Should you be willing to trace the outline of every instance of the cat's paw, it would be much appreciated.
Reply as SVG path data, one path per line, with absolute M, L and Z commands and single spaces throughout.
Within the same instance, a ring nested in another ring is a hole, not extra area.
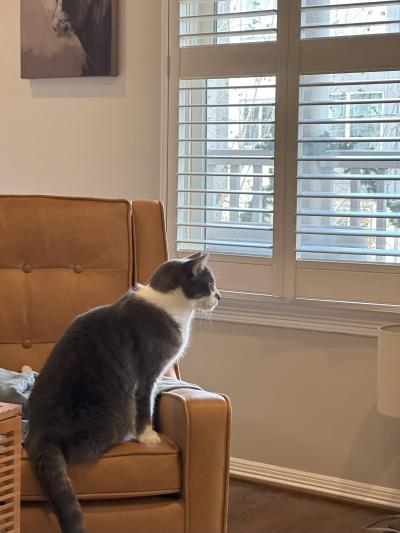
M 151 426 L 147 426 L 145 430 L 138 437 L 138 441 L 143 444 L 158 444 L 161 442 L 161 438 L 159 437 L 158 433 L 151 428 Z

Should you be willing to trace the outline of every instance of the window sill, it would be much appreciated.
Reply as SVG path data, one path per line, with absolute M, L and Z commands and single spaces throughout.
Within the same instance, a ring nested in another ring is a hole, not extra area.
M 400 323 L 400 306 L 375 305 L 356 303 L 321 301 L 298 299 L 289 299 L 241 293 L 225 292 L 219 305 L 213 313 L 213 321 L 264 326 L 280 327 L 294 329 L 328 332 L 370 337 L 378 337 L 378 328 L 385 324 Z

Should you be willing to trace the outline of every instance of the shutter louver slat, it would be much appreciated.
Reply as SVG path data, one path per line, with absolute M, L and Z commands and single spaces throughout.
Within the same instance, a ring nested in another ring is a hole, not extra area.
M 385 219 L 389 218 L 392 219 L 400 219 L 400 212 L 392 212 L 386 211 L 382 212 L 372 211 L 365 212 L 365 211 L 337 210 L 308 210 L 300 208 L 296 214 L 309 217 L 316 217 L 345 218 L 359 218 L 364 220 L 371 219 L 376 219 L 380 218 Z M 352 247 L 350 245 L 348 253 L 351 254 Z M 330 226 L 334 226 L 336 224 L 331 223 Z M 321 231 L 321 235 L 325 233 Z M 300 231 L 297 233 L 301 233 Z
M 234 177 L 253 178 L 268 177 L 272 178 L 274 175 L 273 173 L 269 174 L 267 173 L 263 174 L 237 173 L 224 173 L 224 177 Z M 219 177 L 221 173 L 205 172 L 199 172 L 191 171 L 189 172 L 178 172 L 178 176 L 184 176 L 188 177 L 192 176 L 213 177 Z
M 299 230 L 298 233 L 301 234 L 306 234 L 329 235 L 341 235 L 356 236 L 379 237 L 393 237 L 400 238 L 400 232 L 379 231 L 369 230 L 363 230 L 339 229 L 325 229 L 321 230 L 315 229 L 306 229 L 304 230 Z
M 191 193 L 214 194 L 223 194 L 242 195 L 246 195 L 250 194 L 247 191 L 231 189 L 211 189 L 203 190 L 205 189 L 184 188 L 179 188 L 178 192 L 187 193 Z M 273 196 L 274 192 L 269 192 L 263 191 L 251 190 L 251 195 Z
M 382 180 L 387 181 L 387 175 L 383 174 L 364 175 L 350 174 L 330 174 L 328 173 L 324 175 L 312 174 L 299 174 L 297 179 L 306 180 L 315 180 L 319 181 L 334 180 L 334 181 L 341 180 L 347 180 L 356 181 L 360 180 L 365 181 L 378 181 Z M 390 181 L 396 181 L 400 180 L 400 174 L 398 175 L 394 174 L 390 176 Z
M 255 242 L 251 242 L 247 241 L 246 242 L 236 241 L 235 242 L 226 240 L 227 241 L 209 240 L 202 240 L 198 239 L 198 240 L 195 239 L 191 240 L 187 239 L 184 241 L 177 241 L 178 243 L 181 242 L 185 243 L 205 245 L 212 246 L 224 246 L 237 247 L 249 249 L 253 248 L 262 249 L 272 249 L 272 244 L 264 244 Z
M 244 212 L 253 213 L 273 213 L 272 209 L 255 208 L 233 207 L 222 207 L 198 205 L 186 205 L 182 204 L 178 209 L 180 211 L 184 210 L 199 211 L 217 211 L 225 213 L 235 212 L 240 213 L 246 213 Z M 184 243 L 184 240 L 180 241 Z
M 189 227 L 212 228 L 238 229 L 253 230 L 273 231 L 273 226 L 262 225 L 256 226 L 258 225 L 249 225 L 235 224 L 234 228 L 231 225 L 227 224 L 200 223 L 199 223 L 180 223 L 180 227 Z
M 211 19 L 214 21 L 220 17 L 223 17 L 224 19 L 241 18 L 249 16 L 253 16 L 256 14 L 258 15 L 256 16 L 271 15 L 277 16 L 277 9 L 270 9 L 272 10 L 242 11 L 232 12 L 228 13 L 224 13 L 221 15 L 212 14 L 204 15 L 195 15 L 181 16 L 180 19 L 181 21 L 190 20 L 196 20 L 203 19 L 207 20 Z

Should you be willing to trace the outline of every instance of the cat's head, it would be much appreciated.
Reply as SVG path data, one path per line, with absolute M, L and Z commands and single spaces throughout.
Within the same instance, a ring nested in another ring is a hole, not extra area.
M 160 266 L 152 276 L 149 283 L 150 287 L 162 293 L 166 293 L 180 289 L 185 297 L 190 300 L 194 308 L 211 311 L 215 308 L 221 297 L 215 283 L 215 279 L 211 271 L 207 266 L 208 258 L 208 254 L 199 252 L 180 260 L 172 260 L 167 262 Z

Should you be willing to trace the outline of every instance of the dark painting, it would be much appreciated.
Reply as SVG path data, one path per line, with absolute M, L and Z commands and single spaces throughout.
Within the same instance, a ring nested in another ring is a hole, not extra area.
M 117 76 L 118 8 L 118 0 L 21 0 L 21 76 L 26 79 L 64 77 L 93 76 Z

